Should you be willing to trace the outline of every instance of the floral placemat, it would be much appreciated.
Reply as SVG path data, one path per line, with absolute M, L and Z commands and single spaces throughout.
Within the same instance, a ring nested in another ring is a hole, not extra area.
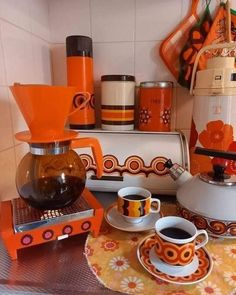
M 97 278 L 103 285 L 112 290 L 128 294 L 169 295 L 187 295 L 191 294 L 202 295 L 236 295 L 236 239 L 227 240 L 210 238 L 210 240 L 206 247 L 211 255 L 214 264 L 211 274 L 204 280 L 196 284 L 188 285 L 179 285 L 166 282 L 149 274 L 141 265 L 137 258 L 137 247 L 141 239 L 153 232 L 128 233 L 113 228 L 105 222 L 103 223 L 99 237 L 94 238 L 89 233 L 85 247 L 85 253 L 89 266 Z M 172 204 L 163 204 L 162 206 L 164 215 L 174 215 L 176 207 Z

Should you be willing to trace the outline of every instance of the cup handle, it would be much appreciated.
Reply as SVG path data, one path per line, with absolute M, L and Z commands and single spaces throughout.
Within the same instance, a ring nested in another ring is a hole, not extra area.
M 196 245 L 195 248 L 197 250 L 207 244 L 208 240 L 208 235 L 206 231 L 204 230 L 197 230 L 197 232 L 196 237 L 200 235 L 204 235 L 205 236 L 204 240 Z
M 158 208 L 157 209 L 153 209 L 152 207 L 150 209 L 150 213 L 158 213 L 160 211 L 161 203 L 159 199 L 155 198 L 151 198 L 151 206 L 152 206 L 153 201 L 154 202 L 158 203 Z
M 88 103 L 91 98 L 91 94 L 88 92 L 76 92 L 73 99 L 73 105 L 75 108 L 74 110 L 70 112 L 68 116 L 71 116 L 72 115 L 79 110 L 80 110 Z M 86 98 L 82 103 L 77 106 L 77 104 L 75 104 L 75 98 L 80 95 L 82 95 L 80 94 L 85 95 Z

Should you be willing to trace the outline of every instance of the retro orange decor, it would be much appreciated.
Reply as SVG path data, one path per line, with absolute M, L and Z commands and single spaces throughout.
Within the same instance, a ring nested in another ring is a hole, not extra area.
M 171 121 L 171 112 L 173 93 L 173 83 L 168 81 L 154 81 L 150 82 L 140 82 L 139 99 L 139 118 L 138 129 L 142 131 L 162 131 L 166 132 L 170 131 Z
M 29 152 L 20 160 L 16 173 L 16 185 L 19 197 L 9 201 L 3 201 L 0 205 L 1 216 L 0 221 L 0 231 L 2 239 L 12 259 L 17 259 L 17 250 L 22 248 L 44 243 L 53 240 L 60 240 L 76 234 L 91 230 L 95 236 L 98 234 L 103 217 L 103 208 L 92 194 L 85 188 L 86 174 L 85 168 L 79 156 L 73 149 L 82 148 L 91 148 L 94 159 L 97 164 L 97 177 L 101 178 L 103 171 L 103 161 L 101 147 L 97 139 L 88 137 L 77 138 L 78 132 L 65 129 L 66 122 L 71 109 L 72 101 L 76 91 L 76 87 L 42 85 L 34 84 L 23 84 L 15 83 L 10 89 L 25 120 L 29 130 L 17 133 L 15 138 L 29 144 Z
M 140 216 L 142 212 L 142 215 L 146 215 L 150 210 L 151 203 L 149 199 L 142 202 L 130 202 L 130 201 L 123 198 L 118 198 L 118 211 L 123 213 L 126 212 L 128 217 L 140 217 Z M 140 212 L 141 210 L 141 213 Z
M 212 167 L 211 158 L 207 156 L 203 155 L 198 155 L 194 153 L 195 149 L 194 147 L 190 149 L 190 153 L 191 169 L 191 174 L 193 174 L 193 175 L 198 173 L 201 171 L 211 171 L 212 169 Z
M 199 215 L 184 207 L 178 202 L 177 203 L 177 209 L 178 215 L 179 215 L 192 222 L 200 229 L 204 229 L 208 231 L 212 236 L 219 236 L 232 238 L 230 237 L 236 237 L 236 222 L 232 221 L 219 220 L 211 218 L 207 216 Z
M 194 248 L 194 241 L 190 243 L 178 245 L 173 243 L 167 242 L 162 239 L 157 235 L 155 237 L 155 243 L 154 250 L 158 257 L 168 263 L 172 265 L 186 265 L 192 261 L 194 254 L 195 249 Z
M 151 161 L 150 165 L 145 165 L 144 160 L 140 157 L 136 155 L 131 156 L 124 159 L 124 164 L 120 163 L 118 158 L 113 155 L 103 155 L 103 170 L 105 174 L 120 173 L 118 174 L 122 176 L 126 173 L 135 175 L 140 174 L 145 174 L 147 178 L 149 174 L 155 174 L 159 176 L 164 176 L 168 174 L 168 172 L 164 165 L 167 159 L 164 157 L 156 157 Z M 80 157 L 82 160 L 87 171 L 96 171 L 96 166 L 92 157 L 88 154 L 81 154 Z
M 88 215 L 84 214 L 84 217 L 79 218 L 74 220 L 63 220 L 61 222 L 55 221 L 59 218 L 55 215 L 55 211 L 51 211 L 53 216 L 52 216 L 51 220 L 56 220 L 50 224 L 50 223 L 40 227 L 26 230 L 19 232 L 15 232 L 13 228 L 13 222 L 12 218 L 13 214 L 13 207 L 11 201 L 5 201 L 1 203 L 1 215 L 0 228 L 1 236 L 3 240 L 5 246 L 12 260 L 17 260 L 18 250 L 28 247 L 41 244 L 48 242 L 65 238 L 81 233 L 91 231 L 94 237 L 98 236 L 100 228 L 103 218 L 103 208 L 89 190 L 85 188 L 83 193 L 83 197 L 86 202 L 93 212 Z
M 224 124 L 222 120 L 218 120 L 216 121 L 211 121 L 206 125 L 206 129 L 202 131 L 199 135 L 199 140 L 203 147 L 205 147 L 213 149 L 223 150 L 227 150 L 230 144 L 233 140 L 233 128 L 232 126 L 228 124 Z
M 54 139 L 63 138 L 64 140 L 65 132 L 65 126 L 67 118 L 71 108 L 72 99 L 75 93 L 76 87 L 42 85 L 32 84 L 33 85 L 15 83 L 14 85 L 10 87 L 18 106 L 28 126 L 31 137 L 36 138 L 37 142 L 46 141 L 50 136 L 50 140 Z M 21 141 L 22 133 L 16 137 Z
M 69 116 L 69 125 L 71 129 L 91 129 L 95 128 L 95 101 L 94 92 L 93 69 L 93 48 L 92 39 L 87 36 L 75 35 L 71 35 L 66 37 L 67 73 L 67 82 L 68 86 L 72 86 L 76 87 L 76 94 L 74 95 L 72 107 L 73 112 Z
M 201 146 L 206 148 L 218 150 L 229 151 L 236 151 L 236 141 L 234 141 L 233 131 L 233 126 L 229 124 L 224 124 L 224 122 L 220 120 L 211 121 L 206 124 L 205 129 L 198 134 L 194 121 L 192 121 L 190 143 L 190 155 L 191 169 L 191 173 L 194 174 L 201 172 L 208 171 L 212 170 L 212 164 L 214 164 L 216 160 L 209 157 L 200 155 L 196 155 L 194 152 L 196 144 L 199 142 Z M 231 160 L 223 160 L 222 164 L 226 165 L 226 172 L 230 174 L 236 174 L 236 165 L 235 161 Z

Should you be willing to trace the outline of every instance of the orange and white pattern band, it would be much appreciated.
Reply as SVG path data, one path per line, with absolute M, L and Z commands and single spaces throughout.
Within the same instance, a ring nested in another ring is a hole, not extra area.
M 109 125 L 129 125 L 134 124 L 134 106 L 126 105 L 128 106 L 112 105 L 102 105 L 101 108 L 101 114 L 102 124 Z
M 157 235 L 156 236 L 156 241 L 154 249 L 157 256 L 163 261 L 172 265 L 185 265 L 190 264 L 194 257 L 195 245 L 195 243 L 194 242 L 190 242 L 185 244 L 176 244 L 165 241 L 162 239 Z

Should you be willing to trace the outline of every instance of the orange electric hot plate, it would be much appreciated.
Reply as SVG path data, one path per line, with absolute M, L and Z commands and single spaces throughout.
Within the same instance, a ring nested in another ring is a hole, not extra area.
M 59 136 L 57 135 L 53 136 L 52 134 L 45 134 L 45 136 L 34 136 L 29 132 L 31 131 L 23 131 L 15 134 L 16 139 L 20 141 L 31 143 L 43 143 L 59 141 L 65 141 L 74 139 L 78 134 L 78 132 L 77 131 L 69 130 L 64 130 L 63 134 Z

